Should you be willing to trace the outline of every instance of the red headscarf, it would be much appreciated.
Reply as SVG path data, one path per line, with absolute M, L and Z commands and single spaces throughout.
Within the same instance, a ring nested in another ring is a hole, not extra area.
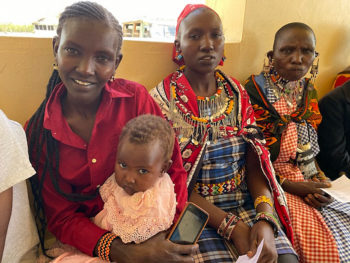
M 179 27 L 183 19 L 184 19 L 191 13 L 195 10 L 201 8 L 206 8 L 212 11 L 219 17 L 219 16 L 216 11 L 209 7 L 203 4 L 187 4 L 180 14 L 177 20 L 177 22 L 175 36 L 176 38 L 178 33 Z M 185 64 L 183 57 L 180 54 L 176 52 L 176 48 L 174 44 L 173 51 L 173 61 L 179 65 L 180 66 Z M 223 59 L 222 59 L 219 64 L 219 65 L 223 65 Z M 180 55 L 180 59 L 179 56 L 179 54 Z

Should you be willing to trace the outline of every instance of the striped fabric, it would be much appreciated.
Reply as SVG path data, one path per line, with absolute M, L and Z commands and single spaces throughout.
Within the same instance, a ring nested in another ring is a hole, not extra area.
M 245 164 L 245 154 L 247 146 L 246 142 L 240 137 L 231 137 L 233 138 L 219 140 L 217 143 L 208 145 L 204 157 L 203 166 L 198 176 L 197 182 L 197 193 L 198 191 L 198 185 L 203 184 L 209 185 L 220 184 L 232 178 L 235 178 L 241 169 Z M 242 182 L 235 188 L 221 194 L 209 195 L 203 195 L 207 200 L 223 210 L 239 215 L 245 223 L 252 226 L 254 218 L 256 214 L 251 196 L 247 188 L 244 176 Z M 215 263 L 224 262 L 235 262 L 238 257 L 237 253 L 232 245 L 228 245 L 224 239 L 217 234 L 216 230 L 210 227 L 206 227 L 203 232 L 198 242 L 200 251 L 195 257 L 195 262 Z M 288 239 L 281 230 L 275 241 L 278 253 L 279 254 L 295 253 Z

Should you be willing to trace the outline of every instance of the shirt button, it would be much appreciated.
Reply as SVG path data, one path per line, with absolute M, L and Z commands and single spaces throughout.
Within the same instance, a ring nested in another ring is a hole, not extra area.
M 92 163 L 96 163 L 97 161 L 94 157 L 92 160 Z

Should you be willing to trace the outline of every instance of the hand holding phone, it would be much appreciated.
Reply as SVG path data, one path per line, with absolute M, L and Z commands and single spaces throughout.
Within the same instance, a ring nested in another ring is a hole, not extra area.
M 178 220 L 174 225 L 168 237 L 169 240 L 175 243 L 180 244 L 195 244 L 207 223 L 209 218 L 209 214 L 207 212 L 196 205 L 194 203 L 188 202 L 181 214 Z

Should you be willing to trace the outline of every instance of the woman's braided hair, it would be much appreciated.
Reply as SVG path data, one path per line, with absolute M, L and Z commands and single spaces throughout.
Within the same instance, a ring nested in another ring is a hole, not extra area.
M 30 159 L 34 168 L 38 170 L 40 160 L 44 158 L 43 171 L 40 177 L 37 174 L 30 179 L 30 182 L 34 198 L 35 217 L 40 239 L 42 249 L 45 255 L 44 239 L 47 225 L 44 210 L 43 201 L 41 193 L 46 175 L 48 174 L 56 191 L 68 200 L 75 202 L 80 202 L 94 199 L 98 194 L 88 195 L 84 195 L 76 193 L 65 193 L 59 186 L 59 154 L 58 143 L 53 137 L 50 130 L 44 129 L 43 123 L 46 105 L 51 94 L 55 87 L 61 80 L 57 70 L 53 70 L 51 77 L 47 85 L 47 89 L 45 98 L 37 110 L 28 122 L 26 129 Z M 64 25 L 67 19 L 74 18 L 85 18 L 103 22 L 115 30 L 119 45 L 116 50 L 117 56 L 120 52 L 122 43 L 122 29 L 119 23 L 113 15 L 106 9 L 97 3 L 86 1 L 81 1 L 68 6 L 59 17 L 59 23 L 57 29 L 57 36 L 60 37 Z

